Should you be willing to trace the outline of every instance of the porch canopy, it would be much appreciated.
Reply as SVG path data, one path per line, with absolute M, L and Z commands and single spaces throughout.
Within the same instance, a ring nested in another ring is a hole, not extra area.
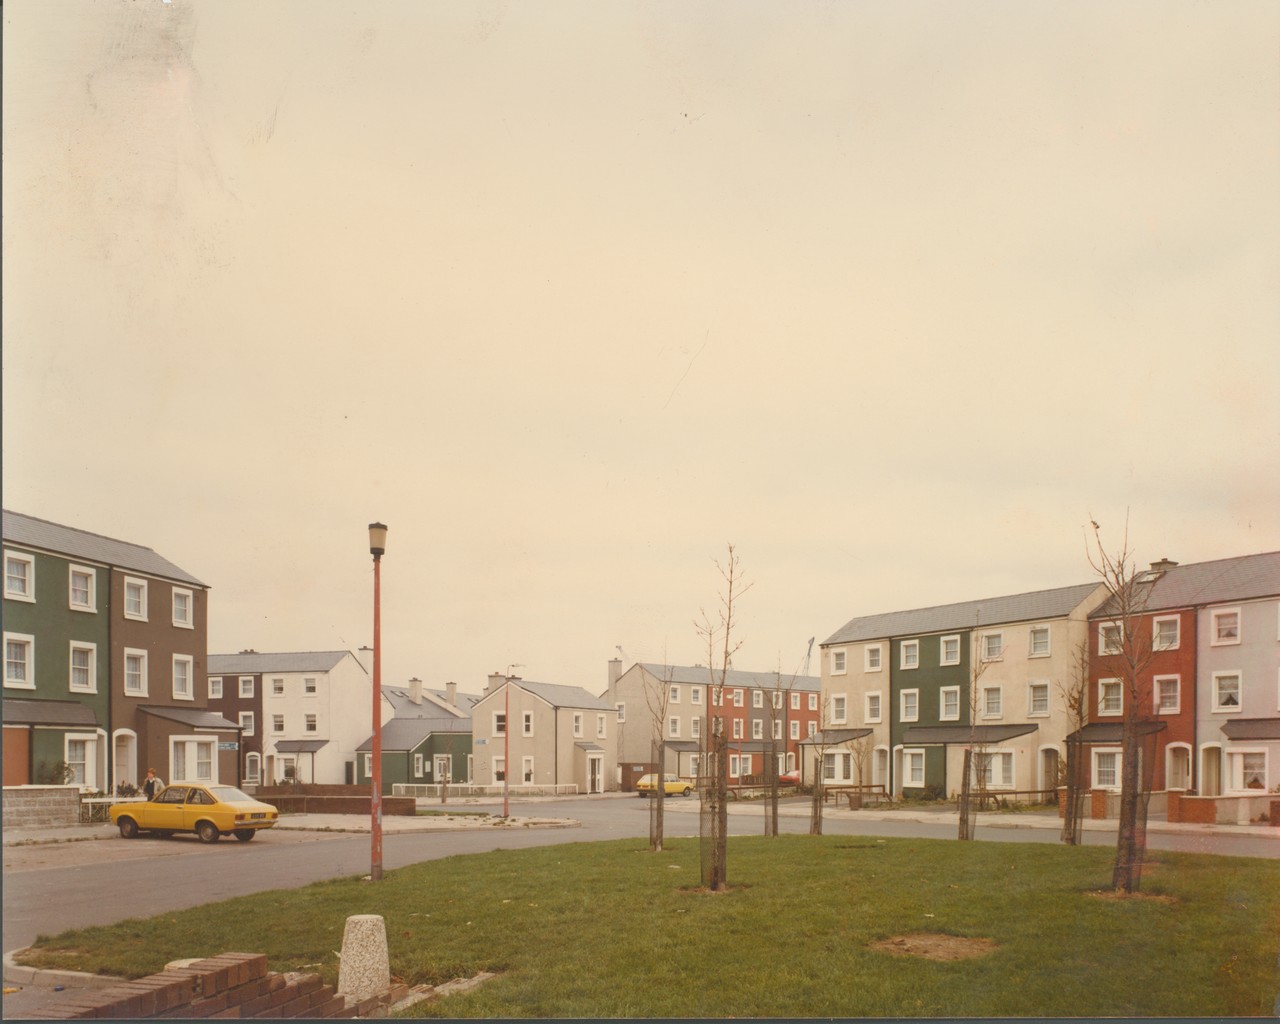
M 142 712 L 160 718 L 177 722 L 194 729 L 200 729 L 220 731 L 228 730 L 240 733 L 241 726 L 214 712 L 201 709 L 193 709 L 164 706 L 145 705 L 138 708 Z
M 2 702 L 3 724 L 7 726 L 61 726 L 71 728 L 98 728 L 98 722 L 93 709 L 74 701 L 46 700 L 31 700 L 6 696 Z
M 1122 741 L 1123 724 L 1119 722 L 1098 722 L 1087 724 L 1079 730 L 1070 734 L 1065 738 L 1068 743 L 1099 743 L 1116 744 Z M 1139 737 L 1146 737 L 1167 728 L 1167 724 L 1162 721 L 1142 721 L 1136 724 Z
M 1268 718 L 1266 719 L 1238 719 L 1222 723 L 1221 728 L 1224 735 L 1230 740 L 1275 740 L 1280 739 L 1280 718 Z
M 834 745 L 853 741 L 872 734 L 873 730 L 869 728 L 848 728 L 846 729 L 829 729 L 820 731 L 813 736 L 800 740 L 800 745 L 813 745 L 817 746 Z
M 1038 731 L 1038 724 L 1010 724 L 1004 725 L 967 726 L 914 726 L 906 729 L 902 738 L 903 745 L 997 744 Z

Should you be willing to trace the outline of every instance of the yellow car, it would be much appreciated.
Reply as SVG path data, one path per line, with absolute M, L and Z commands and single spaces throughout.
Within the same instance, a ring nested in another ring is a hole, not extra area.
M 682 795 L 689 798 L 693 790 L 692 783 L 673 774 L 664 774 L 663 779 L 663 788 L 666 795 Z M 636 783 L 636 789 L 640 798 L 645 798 L 656 791 L 656 781 L 658 777 L 656 774 L 645 774 Z
M 202 842 L 214 843 L 224 834 L 233 834 L 238 840 L 248 842 L 258 831 L 272 827 L 277 823 L 278 813 L 274 806 L 256 801 L 235 787 L 217 784 L 201 785 L 169 785 L 149 801 L 114 804 L 109 807 L 110 822 L 118 827 L 122 838 L 131 839 L 145 831 L 167 836 L 177 832 L 194 832 Z

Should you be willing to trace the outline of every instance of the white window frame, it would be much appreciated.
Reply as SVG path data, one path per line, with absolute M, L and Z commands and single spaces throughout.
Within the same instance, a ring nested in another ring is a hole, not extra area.
M 728 759 L 729 761 L 729 778 L 740 778 L 740 757 L 736 754 L 730 754 Z
M 939 645 L 939 665 L 944 666 L 952 666 L 961 664 L 960 634 L 950 634 L 940 637 Z M 954 642 L 954 656 L 948 657 L 947 650 L 948 644 Z
M 818 694 L 811 691 L 808 695 L 808 710 L 815 713 L 818 709 Z
M 1267 747 L 1230 747 L 1223 751 L 1225 756 L 1223 788 L 1225 793 L 1262 795 L 1268 792 L 1269 773 L 1270 769 Z M 1253 756 L 1261 756 L 1263 760 L 1262 777 L 1262 789 L 1245 788 L 1243 776 L 1243 759 L 1246 755 Z
M 535 760 L 534 755 L 523 755 L 521 771 L 520 782 L 526 784 L 532 784 L 535 779 Z
M 169 766 L 170 782 L 176 784 L 198 784 L 213 785 L 218 783 L 218 754 L 216 738 L 208 735 L 191 735 L 181 736 L 175 735 L 169 737 Z M 208 777 L 200 777 L 198 752 L 201 746 L 207 746 L 210 752 Z M 184 773 L 180 776 L 177 770 L 176 750 L 180 743 L 183 747 L 183 757 Z M 194 774 L 186 774 L 187 770 L 192 770 Z
M 811 739 L 817 734 L 817 723 L 811 720 L 806 723 L 806 732 L 807 738 Z
M 603 739 L 607 738 L 607 720 L 605 714 L 597 714 L 597 733 L 596 735 L 598 739 Z
M 1027 699 L 1027 714 L 1029 718 L 1050 716 L 1052 709 L 1052 694 L 1050 682 L 1042 680 L 1032 680 L 1028 682 Z M 1044 695 L 1044 710 L 1039 711 L 1035 710 L 1037 689 L 1043 689 Z
M 1098 680 L 1097 705 L 1097 713 L 1099 717 L 1115 717 L 1123 715 L 1124 706 L 1124 683 L 1122 679 L 1116 678 L 1103 678 Z M 1113 685 L 1118 696 L 1118 706 L 1108 710 L 1106 697 L 1107 689 Z
M 254 736 L 256 733 L 256 719 L 255 712 L 251 711 L 240 711 L 238 714 L 238 720 L 242 730 L 241 736 Z
M 36 564 L 34 555 L 21 551 L 5 549 L 5 599 L 19 601 L 36 604 L 35 587 Z M 10 588 L 9 564 L 10 560 L 15 560 L 25 564 L 27 570 L 24 579 L 27 588 L 21 591 Z
M 245 759 L 245 782 L 255 784 L 259 783 L 261 775 L 261 755 L 257 752 L 247 752 Z
M 273 678 L 271 681 L 272 690 L 271 691 L 272 696 L 283 696 L 285 691 L 285 680 L 282 678 Z
M 919 666 L 919 639 L 915 640 L 906 640 L 902 642 L 900 649 L 900 670 L 916 670 Z M 912 656 L 909 664 L 908 651 Z
M 72 563 L 68 568 L 68 606 L 70 610 L 79 612 L 96 613 L 96 591 L 97 573 L 93 568 Z M 86 577 L 88 596 L 84 602 L 77 602 L 75 598 L 75 580 L 78 575 Z
M 864 672 L 878 672 L 882 671 L 883 665 L 883 644 L 877 643 L 864 646 Z
M 128 697 L 141 697 L 145 698 L 149 696 L 149 651 L 143 649 L 127 648 L 123 652 L 123 694 Z M 130 689 L 128 682 L 129 677 L 128 666 L 131 658 L 137 659 L 140 663 L 140 688 Z
M 368 778 L 372 777 L 372 753 L 363 753 L 364 766 L 364 770 L 363 774 Z
M 982 634 L 981 643 L 981 661 L 986 662 L 997 662 L 1003 660 L 1005 645 L 1002 631 L 996 631 Z M 998 646 L 994 653 L 991 649 L 993 640 Z
M 900 691 L 900 722 L 915 722 L 919 721 L 919 689 L 912 688 Z M 914 709 L 912 713 L 908 716 L 907 709 L 907 700 L 908 696 L 913 697 Z
M 527 737 L 534 737 L 535 717 L 534 712 L 530 710 L 526 710 L 521 712 L 522 736 Z
M 775 719 L 772 723 L 772 739 L 779 740 L 783 739 L 783 721 Z
M 981 688 L 982 701 L 982 719 L 999 719 L 1004 718 L 1002 685 L 988 685 Z M 995 694 L 995 710 L 992 710 L 991 694 Z
M 4 632 L 5 652 L 4 688 L 28 690 L 36 690 L 35 671 L 35 635 L 6 631 Z M 10 662 L 8 649 L 10 643 L 20 644 L 25 647 L 25 655 L 22 662 L 24 669 L 24 678 L 20 681 L 15 677 L 10 677 Z
M 843 725 L 847 723 L 847 695 L 844 693 L 832 694 L 831 701 L 831 721 L 833 725 Z
M 757 709 L 760 709 L 764 707 L 764 694 L 763 690 L 757 689 L 752 691 L 752 706 Z
M 98 743 L 100 737 L 98 733 L 81 733 L 69 732 L 64 735 L 64 761 L 69 767 L 72 762 L 70 756 L 70 746 L 72 742 L 83 743 L 85 747 L 84 780 L 76 784 L 85 790 L 94 790 L 98 788 Z
M 752 720 L 752 740 L 762 740 L 764 737 L 764 723 L 762 719 L 757 718 Z
M 1178 650 L 1180 646 L 1180 634 L 1181 616 L 1177 615 L 1155 616 L 1152 622 L 1152 648 L 1156 651 Z M 1161 642 L 1160 635 L 1160 626 L 1166 623 L 1173 623 L 1174 629 L 1174 636 L 1172 642 Z
M 494 710 L 491 714 L 491 734 L 494 738 L 502 736 L 506 733 L 507 727 L 506 715 L 505 710 Z
M 285 714 L 273 714 L 272 719 L 272 735 L 285 733 Z
M 847 674 L 847 648 L 837 648 L 831 650 L 831 675 L 843 675 Z
M 506 771 L 506 760 L 505 755 L 498 754 L 493 757 L 492 768 L 493 766 L 493 778 L 495 783 L 505 781 Z
M 195 701 L 194 682 L 194 658 L 188 655 L 174 654 L 172 658 L 171 670 L 172 688 L 172 696 L 174 700 Z M 179 665 L 185 666 L 186 686 L 185 692 L 179 689 Z
M 1153 700 L 1153 710 L 1155 714 L 1179 714 L 1181 693 L 1180 674 L 1163 674 L 1153 676 L 1152 684 Z M 1172 707 L 1164 707 L 1161 700 L 1161 683 L 1173 681 L 1175 698 Z
M 238 679 L 238 690 L 240 698 L 251 699 L 255 696 L 255 676 L 240 676 Z
M 314 713 L 306 713 L 304 716 L 304 733 L 309 734 L 316 734 L 319 732 L 318 727 L 318 715 Z
M 903 772 L 902 787 L 923 788 L 927 783 L 927 762 L 925 748 L 904 748 L 902 752 L 902 762 Z M 913 779 L 912 762 L 918 758 L 920 767 L 919 780 Z
M 939 688 L 939 721 L 960 721 L 960 686 L 950 686 Z M 955 708 L 953 713 L 947 713 L 947 695 L 953 695 L 955 699 Z
M 96 643 L 72 640 L 69 644 L 68 659 L 68 690 L 72 693 L 97 693 L 97 647 Z M 84 685 L 77 685 L 75 681 L 75 655 L 78 651 L 89 654 L 88 665 L 88 683 Z
M 739 708 L 744 707 L 745 694 L 742 688 L 735 688 L 733 692 L 733 706 Z
M 669 688 L 669 704 L 679 704 L 681 696 L 680 691 L 680 686 L 677 684 L 671 684 Z
M 1097 644 L 1097 652 L 1099 656 L 1111 656 L 1120 654 L 1123 650 L 1124 642 L 1124 632 L 1122 623 L 1118 621 L 1106 621 L 1098 623 Z M 1110 631 L 1114 631 L 1116 641 L 1115 646 L 1108 646 L 1107 637 Z
M 1028 658 L 1043 658 L 1050 657 L 1052 653 L 1052 634 L 1051 627 L 1047 625 L 1038 625 L 1029 627 L 1028 634 Z M 1037 634 L 1044 634 L 1044 651 L 1036 651 L 1036 640 Z
M 174 587 L 171 593 L 172 625 L 177 628 L 194 629 L 194 593 L 190 589 Z M 179 617 L 178 600 L 179 596 L 186 597 L 186 615 L 185 619 Z
M 1225 713 L 1229 714 L 1241 712 L 1243 704 L 1243 673 L 1237 670 L 1214 672 L 1212 676 L 1211 705 L 1211 713 Z M 1237 701 L 1235 706 L 1224 706 L 1221 701 L 1220 681 L 1227 678 L 1234 678 L 1236 682 L 1236 693 Z
M 148 621 L 148 581 L 143 578 L 124 576 L 122 612 L 124 619 L 144 622 Z M 129 610 L 129 594 L 132 587 L 138 588 L 140 612 L 133 612 Z
M 989 772 L 991 780 L 985 783 L 986 790 L 1013 789 L 1016 783 L 1014 752 L 1010 750 L 993 749 L 974 753 L 972 762 L 973 782 L 977 785 L 983 785 L 980 778 L 981 774 Z M 996 766 L 998 761 L 1001 766 L 998 780 Z M 985 767 L 981 764 L 983 760 L 987 761 Z
M 883 715 L 883 700 L 882 691 L 869 691 L 864 696 L 864 724 L 881 724 Z M 872 715 L 872 701 L 873 697 L 875 701 L 875 713 Z
M 1122 748 L 1114 746 L 1096 747 L 1091 751 L 1091 788 L 1112 791 L 1119 791 L 1122 784 Z M 1105 786 L 1099 779 L 1099 755 L 1114 755 L 1114 780 Z
M 792 720 L 789 724 L 790 740 L 800 740 L 800 722 L 797 720 Z
M 790 702 L 791 710 L 799 711 L 801 708 L 801 695 L 797 691 L 790 694 Z
M 318 678 L 314 676 L 303 678 L 303 692 L 303 698 L 318 697 Z
M 618 715 L 618 719 L 619 723 L 625 723 L 626 719 L 626 706 L 625 702 L 617 702 L 616 707 Z
M 691 730 L 691 738 L 698 739 L 701 737 L 701 718 L 695 716 L 690 720 Z
M 732 739 L 740 740 L 744 738 L 744 731 L 743 720 L 739 718 L 734 718 L 732 725 Z
M 702 705 L 702 687 L 698 686 L 690 686 L 690 703 L 693 705 Z
M 583 738 L 583 716 L 582 712 L 574 712 L 572 719 L 572 731 L 575 738 Z
M 1237 645 L 1241 644 L 1242 628 L 1242 616 L 1240 607 L 1214 608 L 1210 613 L 1210 646 L 1226 646 Z M 1231 615 L 1235 615 L 1235 635 L 1224 638 L 1220 637 L 1220 630 L 1219 619 Z
M 413 756 L 413 772 L 415 778 L 423 778 L 424 762 L 424 758 L 422 752 L 415 752 Z
M 224 682 L 223 677 L 218 676 L 208 678 L 208 700 L 220 700 L 223 696 L 223 686 Z

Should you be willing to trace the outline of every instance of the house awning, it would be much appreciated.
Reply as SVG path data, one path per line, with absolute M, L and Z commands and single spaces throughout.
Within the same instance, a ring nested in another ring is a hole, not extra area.
M 1221 727 L 1224 735 L 1228 738 L 1234 740 L 1273 740 L 1280 739 L 1280 718 L 1271 718 L 1267 719 L 1240 719 L 1224 722 Z
M 591 752 L 603 752 L 604 748 L 599 745 L 592 742 L 584 741 L 576 741 L 574 746 L 580 749 Z
M 665 749 L 680 752 L 698 752 L 702 749 L 701 744 L 697 741 L 667 740 L 664 745 Z
M 98 724 L 94 710 L 75 701 L 35 700 L 6 697 L 2 703 L 4 725 L 15 726 L 41 725 L 96 728 Z
M 1122 738 L 1123 726 L 1121 722 L 1088 723 L 1081 729 L 1068 735 L 1065 739 L 1069 742 L 1094 743 L 1119 743 Z M 1148 736 L 1167 728 L 1166 722 L 1138 722 L 1137 730 L 1139 736 Z
M 274 742 L 277 753 L 315 753 L 329 742 L 328 740 L 281 740 Z
M 852 729 L 829 729 L 821 731 L 811 737 L 801 740 L 801 745 L 829 745 L 850 742 L 872 734 L 873 730 L 868 728 L 854 728 Z
M 188 727 L 198 729 L 239 731 L 241 726 L 216 713 L 204 709 L 161 706 L 141 706 L 139 710 L 156 717 L 178 722 Z
M 999 743 L 1037 731 L 1038 724 L 1011 724 L 1007 725 L 967 726 L 914 726 L 906 729 L 901 740 L 905 744 L 990 744 Z

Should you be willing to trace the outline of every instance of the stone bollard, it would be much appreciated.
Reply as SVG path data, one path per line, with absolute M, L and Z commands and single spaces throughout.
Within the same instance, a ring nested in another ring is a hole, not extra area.
M 387 992 L 391 986 L 385 922 L 381 915 L 352 915 L 346 919 L 342 948 L 338 985 L 338 994 L 350 997 L 357 1001 Z

